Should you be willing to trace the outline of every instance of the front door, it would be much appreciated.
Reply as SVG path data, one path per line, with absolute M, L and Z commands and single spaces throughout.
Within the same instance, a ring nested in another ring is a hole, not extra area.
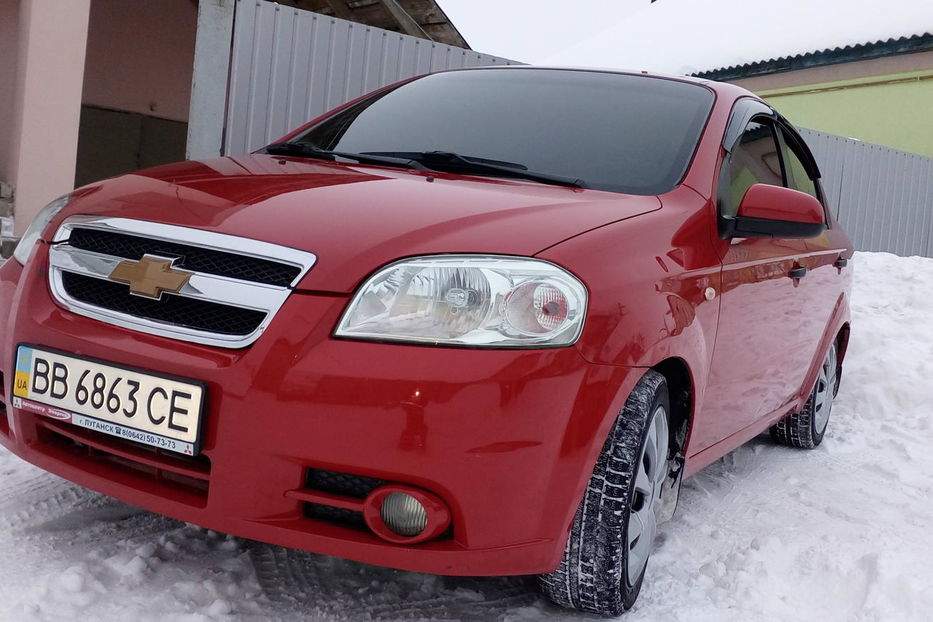
M 787 406 L 795 397 L 815 351 L 814 331 L 819 332 L 807 311 L 809 287 L 805 277 L 797 278 L 800 269 L 809 266 L 812 251 L 802 239 L 734 238 L 722 241 L 723 249 L 720 321 L 703 408 L 704 425 L 697 428 L 699 436 L 692 441 L 692 452 L 700 451 L 757 422 L 767 415 Z M 723 166 L 728 167 L 721 179 L 729 187 L 720 189 L 720 208 L 725 216 L 734 216 L 747 189 L 757 183 L 786 186 L 788 181 L 778 126 L 775 119 L 763 116 L 751 118 Z

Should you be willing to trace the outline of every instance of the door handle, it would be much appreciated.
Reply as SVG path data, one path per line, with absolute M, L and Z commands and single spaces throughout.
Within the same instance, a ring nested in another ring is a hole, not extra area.
M 808 270 L 806 267 L 796 267 L 791 269 L 788 275 L 790 278 L 797 279 L 803 278 L 807 274 Z

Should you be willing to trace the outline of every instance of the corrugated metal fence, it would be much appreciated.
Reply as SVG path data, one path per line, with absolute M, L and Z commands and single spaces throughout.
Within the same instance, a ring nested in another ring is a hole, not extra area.
M 305 11 L 260 0 L 237 0 L 236 7 L 224 153 L 229 154 L 243 153 L 258 148 L 324 112 L 371 90 L 412 76 L 439 70 L 473 66 L 517 64 L 509 60 Z
M 823 175 L 823 185 L 834 213 L 859 250 L 891 252 L 903 256 L 918 255 L 933 256 L 933 158 L 896 150 L 843 137 L 810 130 L 801 130 L 802 134 L 813 152 Z

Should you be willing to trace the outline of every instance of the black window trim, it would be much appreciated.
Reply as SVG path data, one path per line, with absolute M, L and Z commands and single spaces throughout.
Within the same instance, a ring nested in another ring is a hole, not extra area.
M 820 170 L 811 151 L 804 140 L 790 123 L 785 118 L 778 114 L 775 123 L 780 130 L 780 137 L 779 142 L 781 147 L 786 146 L 800 161 L 813 184 L 817 195 L 817 199 L 823 207 L 824 221 L 829 229 L 832 224 L 829 217 L 830 212 L 825 193 L 822 186 Z M 784 156 L 782 151 L 781 158 L 783 162 Z M 785 180 L 785 186 L 789 181 Z
M 738 99 L 733 106 L 723 137 L 722 146 L 724 152 L 718 177 L 716 199 L 716 211 L 720 237 L 729 237 L 731 217 L 724 216 L 723 209 L 728 199 L 726 189 L 730 186 L 728 180 L 733 153 L 750 122 L 760 122 L 765 119 L 771 127 L 781 168 L 783 186 L 790 188 L 784 161 L 784 155 L 781 147 L 786 144 L 801 160 L 817 191 L 819 201 L 823 207 L 824 219 L 827 228 L 831 228 L 830 212 L 821 183 L 821 174 L 813 154 L 792 124 L 772 107 L 761 100 L 748 96 Z M 785 142 L 786 135 L 790 137 L 790 142 Z

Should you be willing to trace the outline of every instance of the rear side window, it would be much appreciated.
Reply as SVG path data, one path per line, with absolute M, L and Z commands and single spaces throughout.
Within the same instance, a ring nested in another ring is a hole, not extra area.
M 801 158 L 796 151 L 800 148 L 787 140 L 786 133 L 782 131 L 782 136 L 781 145 L 783 158 L 785 163 L 787 179 L 787 186 L 791 188 L 808 194 L 819 200 L 820 199 L 815 182 L 811 177 Z
M 635 194 L 660 194 L 671 190 L 680 182 L 692 157 L 715 99 L 711 89 L 695 84 L 646 76 L 602 72 L 519 68 L 499 68 L 449 72 L 430 75 L 373 96 L 325 120 L 293 139 L 319 148 L 360 153 L 413 153 L 447 151 L 475 158 L 519 164 L 529 170 L 582 179 L 590 188 Z

